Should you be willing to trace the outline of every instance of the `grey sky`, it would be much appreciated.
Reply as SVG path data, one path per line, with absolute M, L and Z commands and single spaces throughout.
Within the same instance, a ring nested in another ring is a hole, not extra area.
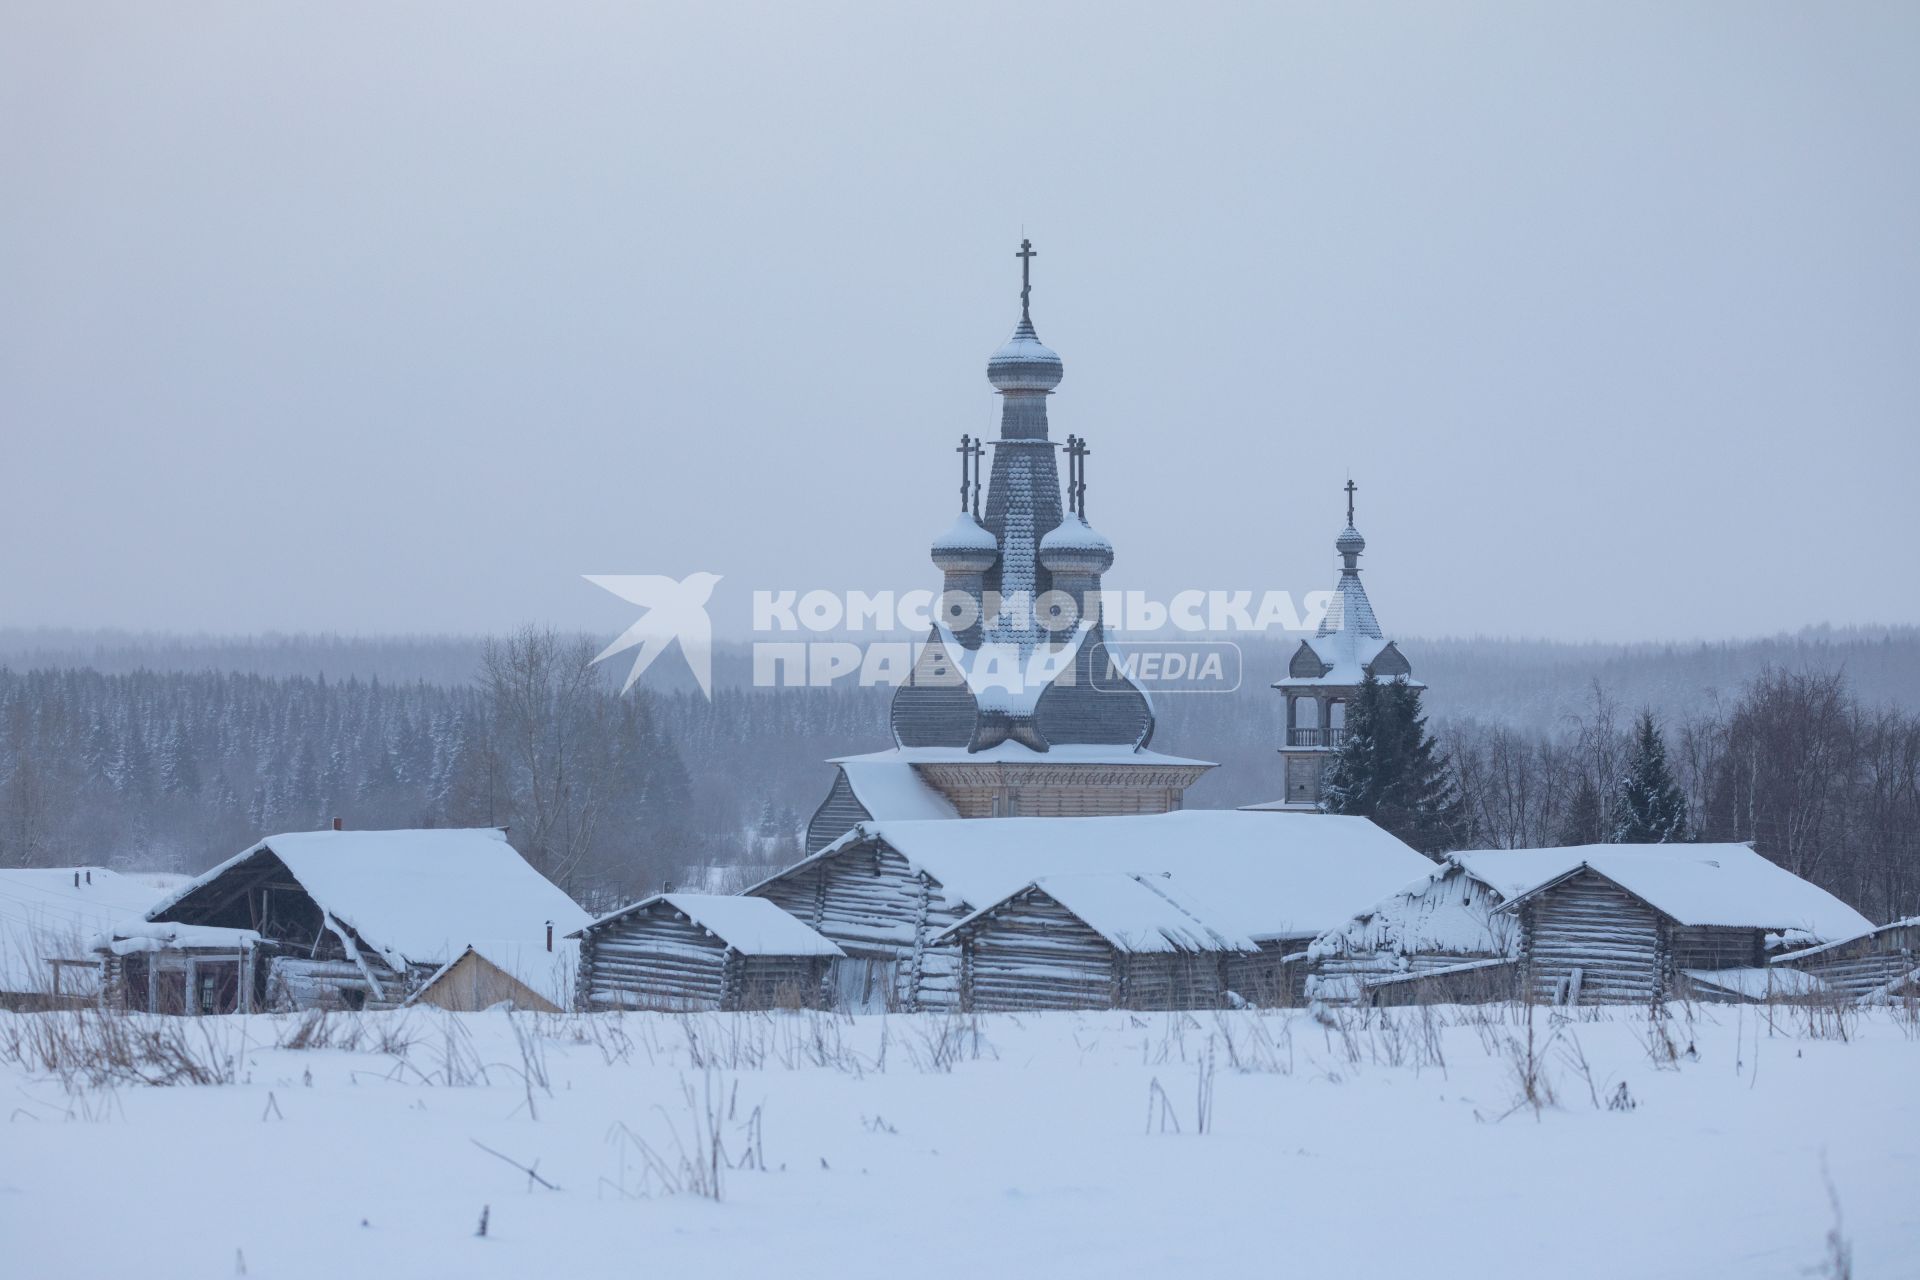
M 997 423 L 982 365 L 1016 320 L 1020 231 L 1036 240 L 1034 318 L 1067 365 L 1052 424 L 1091 437 L 1089 514 L 1119 550 L 1109 586 L 1321 589 L 1331 584 L 1344 478 L 1357 477 L 1370 591 L 1390 631 L 1622 639 L 1732 636 L 1816 623 L 1920 622 L 1911 558 L 1920 536 L 1920 8 L 1909 5 L 1172 6 L 80 5 L 7 1 L 0 27 L 0 623 L 209 630 L 471 631 L 535 618 L 616 632 L 633 612 L 579 574 L 719 571 L 724 627 L 752 587 L 932 587 L 926 541 L 952 519 L 955 437 Z

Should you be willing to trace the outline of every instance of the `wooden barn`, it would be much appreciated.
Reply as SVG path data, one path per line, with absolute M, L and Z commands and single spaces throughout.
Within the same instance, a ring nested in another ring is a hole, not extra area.
M 257 968 L 265 940 L 254 930 L 151 922 L 136 919 L 106 931 L 93 941 L 103 974 L 103 988 L 113 1004 L 130 1011 L 193 1016 L 256 1012 Z
M 74 1007 L 99 1000 L 101 964 L 93 943 L 102 932 L 139 915 L 186 877 L 160 874 L 120 874 L 97 866 L 54 868 L 12 868 L 0 870 L 0 1009 L 27 1010 Z
M 1807 995 L 1806 984 L 1794 981 L 1786 991 L 1769 974 L 1768 957 L 1787 937 L 1842 938 L 1865 932 L 1871 925 L 1847 904 L 1739 844 L 1587 845 L 1561 855 L 1579 857 L 1577 865 L 1509 899 L 1499 910 L 1517 915 L 1521 928 L 1522 981 L 1533 999 L 1557 1004 L 1644 1003 L 1675 997 L 1736 1001 Z
M 530 866 L 494 828 L 383 831 L 320 831 L 271 836 L 189 882 L 147 912 L 146 922 L 248 932 L 256 936 L 249 976 L 236 1002 L 239 1007 L 274 1009 L 398 1007 L 479 939 L 514 947 L 523 972 L 514 975 L 538 990 L 551 981 L 559 991 L 575 969 L 574 947 L 557 941 L 589 920 L 585 912 Z M 189 930 L 176 943 L 149 933 L 156 947 L 139 951 L 146 966 L 167 970 L 181 967 L 192 942 L 210 935 Z M 108 999 L 125 1006 L 141 1000 L 137 982 L 109 983 Z
M 742 896 L 666 893 L 638 902 L 591 923 L 575 934 L 580 943 L 579 994 L 585 1010 L 744 1010 L 821 1007 L 825 1002 L 829 963 L 844 956 L 840 948 L 768 900 Z
M 1223 811 L 1179 811 L 1140 816 L 1013 818 L 971 821 L 863 822 L 824 849 L 746 891 L 781 907 L 839 946 L 847 956 L 833 964 L 835 1002 L 846 1009 L 955 1008 L 963 1002 L 960 935 L 947 934 L 964 919 L 1047 877 L 1112 872 L 1169 877 L 1172 891 L 1211 905 L 1213 927 L 1225 936 L 1254 941 L 1256 954 L 1229 954 L 1229 988 L 1256 1003 L 1286 996 L 1286 963 L 1329 927 L 1432 868 L 1432 863 L 1364 818 Z
M 1920 917 L 1909 917 L 1842 939 L 1796 950 L 1773 957 L 1772 966 L 1777 975 L 1784 970 L 1802 973 L 1819 980 L 1839 997 L 1866 1002 L 1920 996 Z
M 980 1012 L 1050 1009 L 1121 1008 L 1152 1010 L 1221 1008 L 1228 1003 L 1230 958 L 1258 955 L 1259 947 L 1250 939 L 1224 932 L 1207 921 L 1215 913 L 1178 889 L 1169 876 L 1108 872 L 1044 877 L 968 917 L 933 940 L 936 946 L 957 942 L 961 951 L 961 1007 Z
M 1481 854 L 1461 854 L 1313 941 L 1302 965 L 1311 969 L 1304 988 L 1312 998 L 1345 1003 L 1394 1004 L 1446 1002 L 1464 1003 L 1507 998 L 1514 994 L 1519 957 L 1519 922 L 1499 911 L 1514 885 L 1498 867 L 1480 865 Z M 1532 876 L 1566 871 L 1565 860 L 1533 858 Z M 1488 860 L 1516 857 L 1519 851 L 1495 851 Z

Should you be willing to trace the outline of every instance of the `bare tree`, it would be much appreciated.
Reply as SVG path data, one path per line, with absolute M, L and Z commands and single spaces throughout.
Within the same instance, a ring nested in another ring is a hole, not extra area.
M 595 648 L 583 637 L 564 637 L 551 629 L 527 626 L 504 641 L 489 642 L 483 651 L 481 682 L 491 707 L 491 747 L 499 756 L 515 844 L 548 876 L 564 886 L 571 880 L 592 848 L 611 770 L 610 702 L 592 662 Z

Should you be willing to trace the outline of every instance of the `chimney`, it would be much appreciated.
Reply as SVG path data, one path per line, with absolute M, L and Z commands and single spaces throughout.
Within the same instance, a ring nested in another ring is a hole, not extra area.
M 331 829 L 337 832 L 343 830 L 343 819 L 337 816 L 332 819 L 331 825 Z
M 553 952 L 554 933 L 553 921 L 546 921 L 546 948 L 548 952 Z

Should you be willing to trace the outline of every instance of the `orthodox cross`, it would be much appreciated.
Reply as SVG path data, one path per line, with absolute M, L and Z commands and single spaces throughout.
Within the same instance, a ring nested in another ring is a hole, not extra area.
M 963 513 L 968 510 L 970 461 L 976 447 L 970 434 L 964 434 L 956 451 L 961 457 L 960 498 L 960 509 Z
M 1030 278 L 1030 259 L 1038 253 L 1032 249 L 1030 240 L 1023 238 L 1020 249 L 1016 254 L 1022 261 L 1022 289 L 1021 293 L 1023 320 L 1029 319 Z
M 1085 457 L 1090 452 L 1083 437 L 1069 435 L 1066 448 L 1069 464 L 1069 480 L 1067 488 L 1068 510 L 1085 518 Z
M 1352 528 L 1354 521 L 1354 493 L 1357 487 L 1350 477 L 1344 487 L 1347 494 L 1347 525 Z

